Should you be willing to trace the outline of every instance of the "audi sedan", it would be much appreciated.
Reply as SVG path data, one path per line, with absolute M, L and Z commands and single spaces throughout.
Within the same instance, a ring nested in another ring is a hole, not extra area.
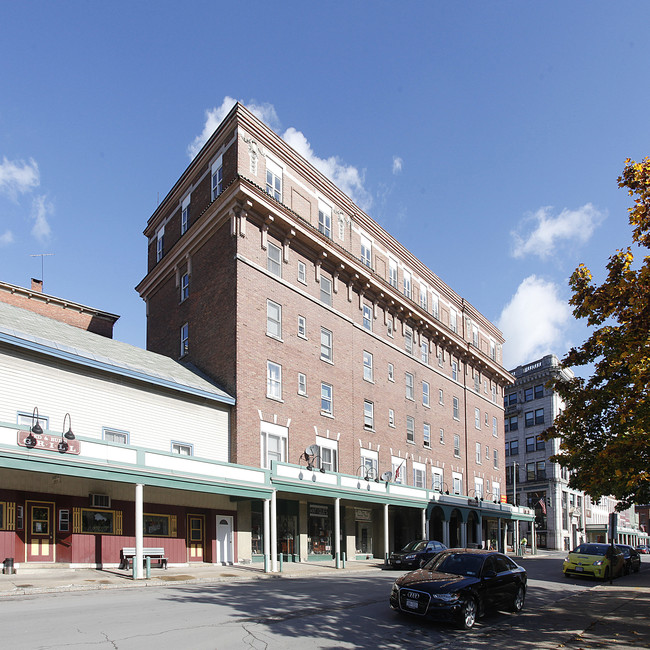
M 396 580 L 390 593 L 390 605 L 392 609 L 401 613 L 435 620 L 452 622 L 464 629 L 472 628 L 478 618 L 488 610 L 506 608 L 518 613 L 523 609 L 527 586 L 527 575 L 525 569 L 506 556 L 495 551 L 472 549 L 450 549 L 440 553 L 422 568 L 404 575 Z
M 409 543 L 399 551 L 390 554 L 389 561 L 392 568 L 401 569 L 411 569 L 420 567 L 424 563 L 428 562 L 440 551 L 447 549 L 445 545 L 438 541 L 437 540 L 416 540 Z

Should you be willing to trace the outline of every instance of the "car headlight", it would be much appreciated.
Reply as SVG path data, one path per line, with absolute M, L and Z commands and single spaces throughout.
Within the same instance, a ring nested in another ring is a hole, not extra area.
M 594 566 L 600 566 L 602 565 L 604 561 L 602 560 L 598 560 L 593 563 Z
M 566 563 L 570 562 L 570 558 L 568 555 L 564 560 L 565 564 Z
M 439 594 L 432 594 L 432 598 L 445 602 L 456 602 L 459 598 L 459 593 L 441 593 Z
M 416 555 L 414 554 L 408 554 L 410 555 L 406 555 L 404 559 L 407 560 L 411 560 L 415 559 Z
M 391 590 L 391 595 L 397 595 L 399 591 L 399 588 L 396 583 L 394 583 Z

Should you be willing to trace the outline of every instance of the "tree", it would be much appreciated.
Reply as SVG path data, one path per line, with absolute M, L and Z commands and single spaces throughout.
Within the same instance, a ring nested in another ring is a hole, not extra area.
M 620 501 L 617 509 L 622 510 L 634 504 L 650 504 L 650 254 L 635 269 L 632 248 L 618 250 L 609 258 L 607 279 L 599 286 L 594 285 L 590 270 L 581 264 L 569 279 L 573 294 L 570 302 L 575 318 L 586 319 L 593 333 L 580 347 L 571 349 L 562 361 L 564 367 L 594 366 L 590 378 L 555 379 L 550 382 L 565 404 L 565 408 L 544 435 L 545 439 L 561 437 L 560 451 L 550 459 L 572 470 L 570 485 L 585 492 L 595 499 L 610 494 Z M 626 160 L 624 171 L 618 179 L 618 187 L 626 187 L 630 196 L 634 197 L 634 206 L 628 209 L 634 244 L 642 251 L 650 249 L 650 157 L 640 162 Z

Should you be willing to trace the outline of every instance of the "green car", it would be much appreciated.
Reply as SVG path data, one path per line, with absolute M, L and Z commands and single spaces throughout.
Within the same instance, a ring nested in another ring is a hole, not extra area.
M 606 580 L 623 575 L 625 567 L 625 559 L 620 549 L 604 543 L 583 543 L 570 552 L 563 564 L 563 571 L 565 576 L 571 576 L 584 575 Z

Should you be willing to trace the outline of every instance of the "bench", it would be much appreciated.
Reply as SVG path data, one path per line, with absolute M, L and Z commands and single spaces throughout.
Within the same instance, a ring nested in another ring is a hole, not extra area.
M 157 560 L 159 564 L 159 567 L 167 569 L 168 560 L 165 556 L 165 551 L 163 547 L 153 547 L 149 548 L 143 548 L 143 561 L 148 557 Z M 121 550 L 122 557 L 119 569 L 129 569 L 131 563 L 136 554 L 136 550 L 135 547 L 126 547 Z

